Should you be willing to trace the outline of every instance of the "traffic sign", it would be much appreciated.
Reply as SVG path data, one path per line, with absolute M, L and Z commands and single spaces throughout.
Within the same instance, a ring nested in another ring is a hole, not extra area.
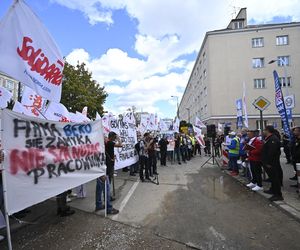
M 285 96 L 284 99 L 285 105 L 287 110 L 288 109 L 293 109 L 295 106 L 295 99 L 294 95 L 288 95 L 290 96 Z
M 271 104 L 270 101 L 265 98 L 266 97 L 261 96 L 259 97 L 252 103 L 254 106 L 255 107 L 261 111 L 263 111 Z

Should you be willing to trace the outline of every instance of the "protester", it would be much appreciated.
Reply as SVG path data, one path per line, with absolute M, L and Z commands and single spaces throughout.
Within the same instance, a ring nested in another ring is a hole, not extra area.
M 293 180 L 297 180 L 297 171 L 296 164 L 299 163 L 300 163 L 300 127 L 295 127 L 294 129 L 293 127 L 294 141 L 292 148 L 292 161 L 294 168 L 295 172 L 295 176 L 289 179 Z
M 251 182 L 246 186 L 252 189 L 254 191 L 258 191 L 263 190 L 262 185 L 262 170 L 261 155 L 263 143 L 259 138 L 258 135 L 258 130 L 251 130 L 249 131 L 248 132 L 248 136 L 250 140 L 249 143 L 244 146 L 244 148 L 248 153 L 248 160 L 250 164 L 251 174 L 252 172 L 252 177 Z
M 150 141 L 150 135 L 149 133 L 145 133 L 143 139 L 142 138 L 139 142 L 139 146 L 140 162 L 140 179 L 143 183 L 146 178 L 146 180 L 150 180 L 150 176 L 149 161 L 148 153 L 147 149 L 147 145 Z M 145 170 L 145 175 L 144 173 Z
M 235 132 L 234 133 L 233 131 L 229 133 L 229 135 L 231 139 L 231 144 L 227 146 L 229 150 L 229 169 L 227 169 L 231 171 L 231 175 L 233 176 L 237 176 L 239 173 L 239 169 L 237 161 L 238 161 L 240 148 L 240 141 Z
M 288 136 L 284 133 L 282 135 L 282 144 L 286 159 L 287 160 L 286 164 L 290 164 L 292 163 L 291 158 L 291 149 L 290 140 Z
M 167 139 L 166 139 L 164 135 L 160 140 L 158 144 L 159 146 L 160 152 L 160 156 L 161 166 L 166 166 L 167 151 L 167 147 L 169 143 Z
M 190 136 L 188 135 L 186 135 L 187 147 L 187 159 L 188 161 L 191 160 L 192 154 L 192 146 L 193 148 L 192 144 L 192 141 Z
M 205 146 L 204 150 L 205 154 L 205 156 L 207 156 L 211 155 L 211 145 L 210 140 L 207 136 L 206 134 L 204 137 Z
M 262 163 L 265 170 L 268 174 L 271 180 L 271 188 L 263 192 L 269 194 L 273 194 L 269 201 L 278 201 L 283 200 L 281 189 L 281 177 L 280 154 L 280 140 L 276 134 L 276 131 L 273 126 L 270 125 L 265 127 L 264 134 L 265 142 L 262 148 Z
M 106 166 L 106 174 L 109 179 L 109 183 L 111 184 L 113 180 L 114 176 L 114 171 L 115 171 L 114 167 L 115 163 L 115 157 L 114 148 L 120 148 L 122 147 L 122 143 L 120 139 L 115 132 L 109 132 L 108 137 L 108 139 L 105 144 Z M 111 196 L 110 200 L 114 200 L 115 199 Z M 100 188 L 100 187 L 101 186 L 97 187 Z
M 187 157 L 187 142 L 186 137 L 184 133 L 181 133 L 180 140 L 180 148 L 182 159 L 183 162 L 186 163 Z
M 157 167 L 156 150 L 156 145 L 158 141 L 157 138 L 150 136 L 150 140 L 146 145 L 147 150 L 148 154 L 149 162 L 149 173 L 151 178 L 154 175 L 152 174 L 156 175 L 158 174 L 157 171 Z
M 175 139 L 174 137 L 175 144 L 174 149 L 174 153 L 176 156 L 178 164 L 181 165 L 180 156 L 180 148 L 181 140 L 180 135 L 179 133 L 175 133 Z

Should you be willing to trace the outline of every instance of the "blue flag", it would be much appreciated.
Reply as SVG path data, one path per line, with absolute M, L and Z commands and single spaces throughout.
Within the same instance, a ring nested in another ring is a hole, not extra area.
M 278 75 L 276 71 L 274 69 L 273 73 L 275 84 L 275 102 L 276 106 L 281 118 L 283 125 L 283 129 L 285 134 L 290 138 L 291 138 L 291 134 L 288 117 L 287 112 L 284 101 L 284 97 L 282 91 Z

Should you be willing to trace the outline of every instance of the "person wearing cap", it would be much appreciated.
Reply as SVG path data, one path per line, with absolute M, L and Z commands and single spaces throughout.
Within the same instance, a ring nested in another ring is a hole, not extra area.
M 231 175 L 233 176 L 237 176 L 239 173 L 238 164 L 237 162 L 239 157 L 240 145 L 240 141 L 235 132 L 233 131 L 229 133 L 230 138 L 231 136 L 231 141 L 230 145 L 227 146 L 229 151 L 229 169 L 227 170 L 231 170 Z
M 248 131 L 249 143 L 245 145 L 245 150 L 247 151 L 248 159 L 250 166 L 252 177 L 251 182 L 246 186 L 252 189 L 252 191 L 259 191 L 263 190 L 262 185 L 262 171 L 261 154 L 263 143 L 259 138 L 258 135 L 259 131 L 257 130 L 250 130 Z
M 280 164 L 281 145 L 279 137 L 278 138 L 275 128 L 270 125 L 265 128 L 263 132 L 265 140 L 265 142 L 262 148 L 262 155 L 261 153 L 263 167 L 269 176 L 271 180 L 271 188 L 268 190 L 263 191 L 268 194 L 273 194 L 269 201 L 279 201 L 283 200 L 281 189 L 281 182 L 282 170 Z

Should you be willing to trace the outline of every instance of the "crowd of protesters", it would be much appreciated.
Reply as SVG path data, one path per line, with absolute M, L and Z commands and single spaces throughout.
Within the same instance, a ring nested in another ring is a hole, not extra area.
M 124 172 L 129 171 L 130 176 L 136 176 L 138 174 L 141 182 L 153 181 L 152 178 L 158 175 L 157 165 L 159 161 L 161 167 L 167 166 L 167 160 L 180 165 L 185 164 L 197 155 L 204 156 L 210 156 L 213 152 L 215 157 L 221 157 L 222 145 L 228 151 L 229 161 L 227 169 L 233 177 L 240 174 L 240 170 L 244 169 L 244 176 L 249 179 L 249 184 L 246 186 L 253 191 L 262 191 L 271 195 L 270 200 L 275 201 L 283 200 L 281 189 L 283 182 L 283 173 L 280 161 L 281 151 L 282 146 L 288 164 L 292 164 L 296 174 L 289 179 L 292 181 L 297 181 L 296 168 L 296 164 L 300 162 L 300 127 L 292 128 L 293 136 L 290 140 L 285 134 L 281 134 L 272 126 L 266 126 L 261 136 L 260 130 L 244 130 L 239 133 L 232 131 L 225 137 L 222 135 L 218 135 L 214 138 L 204 137 L 204 145 L 200 145 L 198 141 L 192 133 L 174 133 L 170 141 L 169 135 L 157 135 L 146 132 L 144 135 L 138 134 L 138 141 L 134 147 L 139 158 L 138 162 L 133 165 L 123 169 Z M 120 212 L 113 207 L 112 203 L 115 199 L 112 194 L 112 182 L 117 173 L 114 168 L 115 160 L 114 149 L 117 147 L 122 147 L 122 143 L 116 133 L 110 132 L 105 141 L 106 163 L 106 175 L 96 179 L 95 206 L 95 212 L 106 209 L 108 214 L 116 214 Z M 77 196 L 70 190 L 57 196 L 57 214 L 60 216 L 69 216 L 75 213 L 67 204 L 70 196 Z M 262 176 L 263 170 L 268 176 L 267 181 L 271 182 L 271 188 L 264 191 Z M 2 178 L 0 178 L 0 202 L 2 212 L 4 215 L 2 189 Z M 172 140 L 173 148 L 168 151 L 168 146 Z M 107 199 L 105 199 L 105 189 L 106 189 Z M 294 184 L 293 187 L 298 187 L 298 184 Z M 3 161 L 3 153 L 0 160 Z
M 227 170 L 229 170 L 232 176 L 238 176 L 241 169 L 245 169 L 245 175 L 250 181 L 247 187 L 254 191 L 263 191 L 263 192 L 271 195 L 270 200 L 273 201 L 279 201 L 284 199 L 282 195 L 281 189 L 283 185 L 283 172 L 280 160 L 282 146 L 287 160 L 286 164 L 292 164 L 295 172 L 295 175 L 290 178 L 291 181 L 297 181 L 296 164 L 300 162 L 300 127 L 294 127 L 292 130 L 292 134 L 291 138 L 284 134 L 281 135 L 273 126 L 266 126 L 261 135 L 259 130 L 244 130 L 238 134 L 233 131 L 231 131 L 225 140 L 224 145 L 228 151 L 229 161 Z M 267 174 L 268 178 L 265 180 L 271 182 L 271 187 L 264 191 L 262 176 L 263 170 Z M 292 187 L 298 187 L 298 184 L 293 184 Z

